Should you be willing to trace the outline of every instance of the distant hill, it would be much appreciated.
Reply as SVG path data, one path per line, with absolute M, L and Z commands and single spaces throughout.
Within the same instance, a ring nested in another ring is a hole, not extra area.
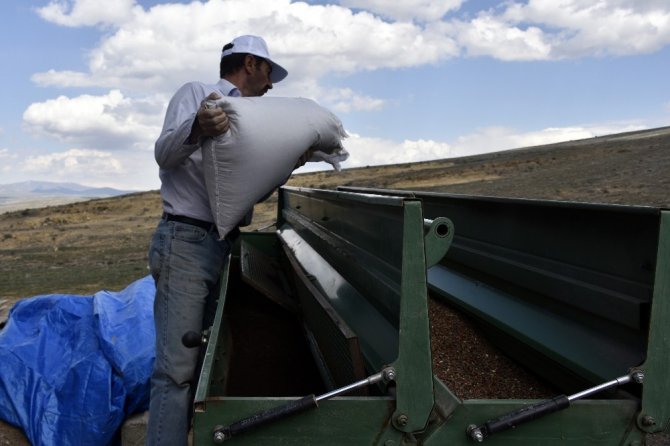
M 74 183 L 66 183 L 39 181 L 27 181 L 23 182 L 0 185 L 0 196 L 11 196 L 18 197 L 28 195 L 47 195 L 51 196 L 62 195 L 86 196 L 99 198 L 120 195 L 132 192 L 133 191 L 120 190 L 112 188 L 103 188 L 89 187 Z
M 39 181 L 27 181 L 18 183 L 0 184 L 0 213 L 16 210 L 34 208 L 64 204 L 95 198 L 104 198 L 127 194 L 133 191 L 94 187 L 90 187 L 74 183 L 66 183 Z
M 471 156 L 402 164 L 362 167 L 345 169 L 338 174 L 326 171 L 293 175 L 288 185 L 322 188 L 333 188 L 339 185 L 404 189 L 471 195 L 648 206 L 670 208 L 670 126 L 531 147 L 520 148 Z

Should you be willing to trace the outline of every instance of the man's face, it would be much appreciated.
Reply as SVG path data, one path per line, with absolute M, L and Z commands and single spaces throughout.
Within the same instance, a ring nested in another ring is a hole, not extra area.
M 263 60 L 259 63 L 261 64 L 255 63 L 251 72 L 247 78 L 247 80 L 245 88 L 241 90 L 244 96 L 263 96 L 268 90 L 272 88 L 272 83 L 270 79 L 271 67 L 267 61 Z

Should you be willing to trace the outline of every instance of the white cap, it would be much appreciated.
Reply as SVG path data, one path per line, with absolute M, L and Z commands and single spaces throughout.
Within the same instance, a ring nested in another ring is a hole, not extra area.
M 284 79 L 288 74 L 287 70 L 271 60 L 267 46 L 267 45 L 263 38 L 251 35 L 245 35 L 234 38 L 231 43 L 232 47 L 222 51 L 222 58 L 235 53 L 248 53 L 263 58 L 271 65 L 272 69 L 270 76 L 270 80 L 274 83 L 278 82 Z

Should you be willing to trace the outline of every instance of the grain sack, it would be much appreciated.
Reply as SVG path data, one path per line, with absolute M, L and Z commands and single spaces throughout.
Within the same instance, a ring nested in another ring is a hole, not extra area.
M 347 158 L 348 154 L 342 146 L 342 139 L 347 136 L 339 119 L 333 114 L 312 100 L 300 98 L 264 97 L 228 97 L 208 102 L 209 107 L 217 106 L 223 109 L 229 117 L 230 129 L 223 135 L 205 140 L 202 145 L 204 175 L 211 209 L 220 237 L 225 237 L 252 209 L 255 204 L 270 193 L 290 176 L 298 159 L 309 149 L 316 153 L 309 161 L 327 161 L 339 170 L 339 163 Z

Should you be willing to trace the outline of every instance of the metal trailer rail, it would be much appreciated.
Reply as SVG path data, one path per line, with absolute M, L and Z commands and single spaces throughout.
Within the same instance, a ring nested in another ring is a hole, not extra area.
M 461 218 L 449 208 L 444 215 L 430 214 L 425 198 L 392 191 L 332 191 L 283 187 L 280 191 L 276 233 L 244 233 L 222 275 L 221 292 L 213 324 L 203 335 L 207 340 L 195 398 L 194 419 L 194 445 L 219 444 L 343 445 L 470 444 L 496 434 L 495 444 L 643 444 L 646 432 L 662 431 L 668 421 L 667 380 L 659 377 L 660 368 L 668 366 L 668 276 L 656 273 L 650 318 L 647 351 L 634 371 L 618 370 L 592 388 L 568 397 L 557 398 L 555 403 L 530 400 L 460 400 L 432 373 L 428 311 L 428 286 L 435 290 L 433 271 L 441 271 L 459 239 L 459 224 L 448 214 Z M 274 318 L 295 320 L 304 336 L 314 368 L 300 367 L 291 352 L 281 353 L 278 361 L 264 365 L 268 354 L 262 347 L 274 337 L 255 343 L 256 329 L 239 336 L 234 331 L 248 326 L 237 321 L 249 310 L 265 307 L 265 324 L 277 334 L 286 330 L 274 328 Z M 607 399 L 582 399 L 613 386 L 643 380 L 642 391 L 623 392 Z M 655 269 L 668 270 L 667 216 L 663 213 L 662 236 L 654 242 L 660 256 Z M 454 267 L 448 282 L 464 277 L 489 287 L 478 272 Z M 294 374 L 296 379 L 287 387 L 265 386 L 267 380 Z M 257 388 L 242 390 L 235 380 L 241 375 L 254 378 Z M 251 367 L 239 371 L 245 348 L 251 351 Z M 624 326 L 635 332 L 633 318 L 622 317 Z M 548 417 L 538 417 L 555 409 L 570 406 Z M 574 374 L 586 381 L 598 375 Z M 520 429 L 504 430 L 533 419 Z M 589 312 L 580 309 L 572 311 L 582 315 Z M 528 338 L 519 342 L 537 345 Z M 643 317 L 639 330 L 645 327 Z

